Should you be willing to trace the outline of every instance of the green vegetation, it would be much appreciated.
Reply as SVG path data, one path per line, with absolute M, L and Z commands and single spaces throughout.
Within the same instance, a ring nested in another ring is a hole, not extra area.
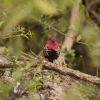
M 17 82 L 21 82 L 28 92 L 28 96 L 29 100 L 33 100 L 34 96 L 33 97 L 33 93 L 43 88 L 45 81 L 45 77 L 43 76 L 50 76 L 50 80 L 53 81 L 55 78 L 55 72 L 48 72 L 44 73 L 41 64 L 37 64 L 39 65 L 33 70 L 32 75 L 29 79 L 24 75 L 26 74 L 25 70 L 30 70 L 34 62 L 35 61 L 31 58 L 33 55 L 39 55 L 43 48 L 48 37 L 53 35 L 57 37 L 60 47 L 61 47 L 65 37 L 69 29 L 71 15 L 71 11 L 73 6 L 76 2 L 76 0 L 0 0 L 0 47 L 5 47 L 4 54 L 3 54 L 6 58 L 11 60 L 15 65 L 13 69 L 10 69 L 10 76 L 8 76 L 14 78 L 13 82 L 10 81 L 5 79 L 1 79 L 5 71 L 2 69 L 0 69 L 0 100 L 9 100 L 6 98 L 9 98 L 12 93 Z M 86 9 L 86 5 L 80 4 L 80 16 L 81 18 L 79 26 L 77 21 L 75 28 L 79 28 L 79 30 L 76 37 L 75 38 L 74 44 L 71 50 L 70 51 L 64 50 L 63 49 L 63 53 L 65 53 L 65 60 L 66 64 L 64 66 L 68 65 L 68 67 L 75 69 L 80 70 L 86 73 L 91 73 L 92 75 L 96 75 L 96 70 L 100 65 L 100 26 L 97 21 L 90 12 Z M 71 88 L 66 92 L 64 97 L 69 99 L 68 100 L 81 100 L 99 100 L 100 98 L 99 93 L 100 95 L 100 91 L 95 85 L 86 83 L 86 84 L 79 81 L 80 82 L 74 83 L 73 84 Z M 28 55 L 26 56 L 31 56 L 29 62 L 25 61 L 23 66 L 17 63 L 17 62 L 21 57 L 21 53 L 24 52 Z M 95 0 L 97 1 L 97 5 L 100 5 L 100 0 Z M 17 98 L 19 99 L 14 99 L 17 100 L 25 100 L 22 98 Z M 60 76 L 61 78 L 61 74 L 57 74 L 59 78 Z

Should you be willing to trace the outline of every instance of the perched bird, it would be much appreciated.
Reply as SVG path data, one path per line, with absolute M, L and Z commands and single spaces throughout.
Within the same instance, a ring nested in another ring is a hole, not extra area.
M 60 50 L 57 39 L 55 37 L 51 36 L 47 41 L 43 51 L 45 58 L 49 59 L 47 60 L 51 62 L 52 62 L 59 57 L 60 51 Z

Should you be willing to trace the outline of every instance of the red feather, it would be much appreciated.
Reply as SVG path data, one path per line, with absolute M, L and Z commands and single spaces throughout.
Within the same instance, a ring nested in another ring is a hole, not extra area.
M 56 58 L 57 59 L 60 53 L 60 51 L 57 39 L 56 38 L 52 36 L 53 37 L 50 37 L 47 41 L 43 51 L 44 51 L 44 55 L 46 59 L 47 58 L 49 61 L 53 62 Z

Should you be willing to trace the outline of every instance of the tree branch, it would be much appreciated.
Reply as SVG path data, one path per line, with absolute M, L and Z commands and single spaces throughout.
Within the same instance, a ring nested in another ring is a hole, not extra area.
M 80 79 L 91 82 L 96 84 L 100 84 L 100 78 L 98 78 L 98 77 L 86 74 L 79 71 L 78 71 L 68 68 L 58 65 L 55 64 L 47 61 L 41 57 L 36 57 L 38 58 L 33 57 L 35 58 L 29 60 L 29 61 L 27 60 L 26 59 L 27 64 L 29 62 L 31 60 L 35 63 L 31 66 L 34 67 L 35 67 L 39 64 L 42 64 L 44 68 L 55 71 L 62 74 L 63 75 L 68 75 L 73 76 Z M 17 64 L 24 65 L 24 61 L 26 60 L 23 61 L 18 61 L 15 63 L 12 62 L 8 60 L 5 62 L 6 61 L 2 62 L 4 61 L 0 62 L 0 68 L 14 68 L 14 65 Z
M 77 0 L 77 1 L 74 6 L 72 10 L 70 24 L 68 33 L 67 33 L 63 44 L 62 45 L 61 52 L 66 48 L 68 51 L 72 48 L 77 31 L 78 32 L 80 24 L 80 18 L 79 9 L 81 1 L 82 0 Z M 58 59 L 61 63 L 61 65 L 64 61 L 64 55 L 65 54 L 61 53 Z

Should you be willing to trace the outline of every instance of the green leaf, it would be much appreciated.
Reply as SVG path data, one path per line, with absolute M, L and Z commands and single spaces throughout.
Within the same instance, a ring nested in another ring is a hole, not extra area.
M 5 22 L 1 21 L 0 23 L 0 27 L 2 27 L 3 23 Z
M 88 19 L 90 16 L 88 11 L 86 9 L 86 18 Z
M 78 42 L 82 39 L 81 35 L 78 35 L 77 40 L 76 38 L 76 42 Z
M 36 69 L 36 73 L 40 72 L 42 68 L 42 64 L 39 64 Z

